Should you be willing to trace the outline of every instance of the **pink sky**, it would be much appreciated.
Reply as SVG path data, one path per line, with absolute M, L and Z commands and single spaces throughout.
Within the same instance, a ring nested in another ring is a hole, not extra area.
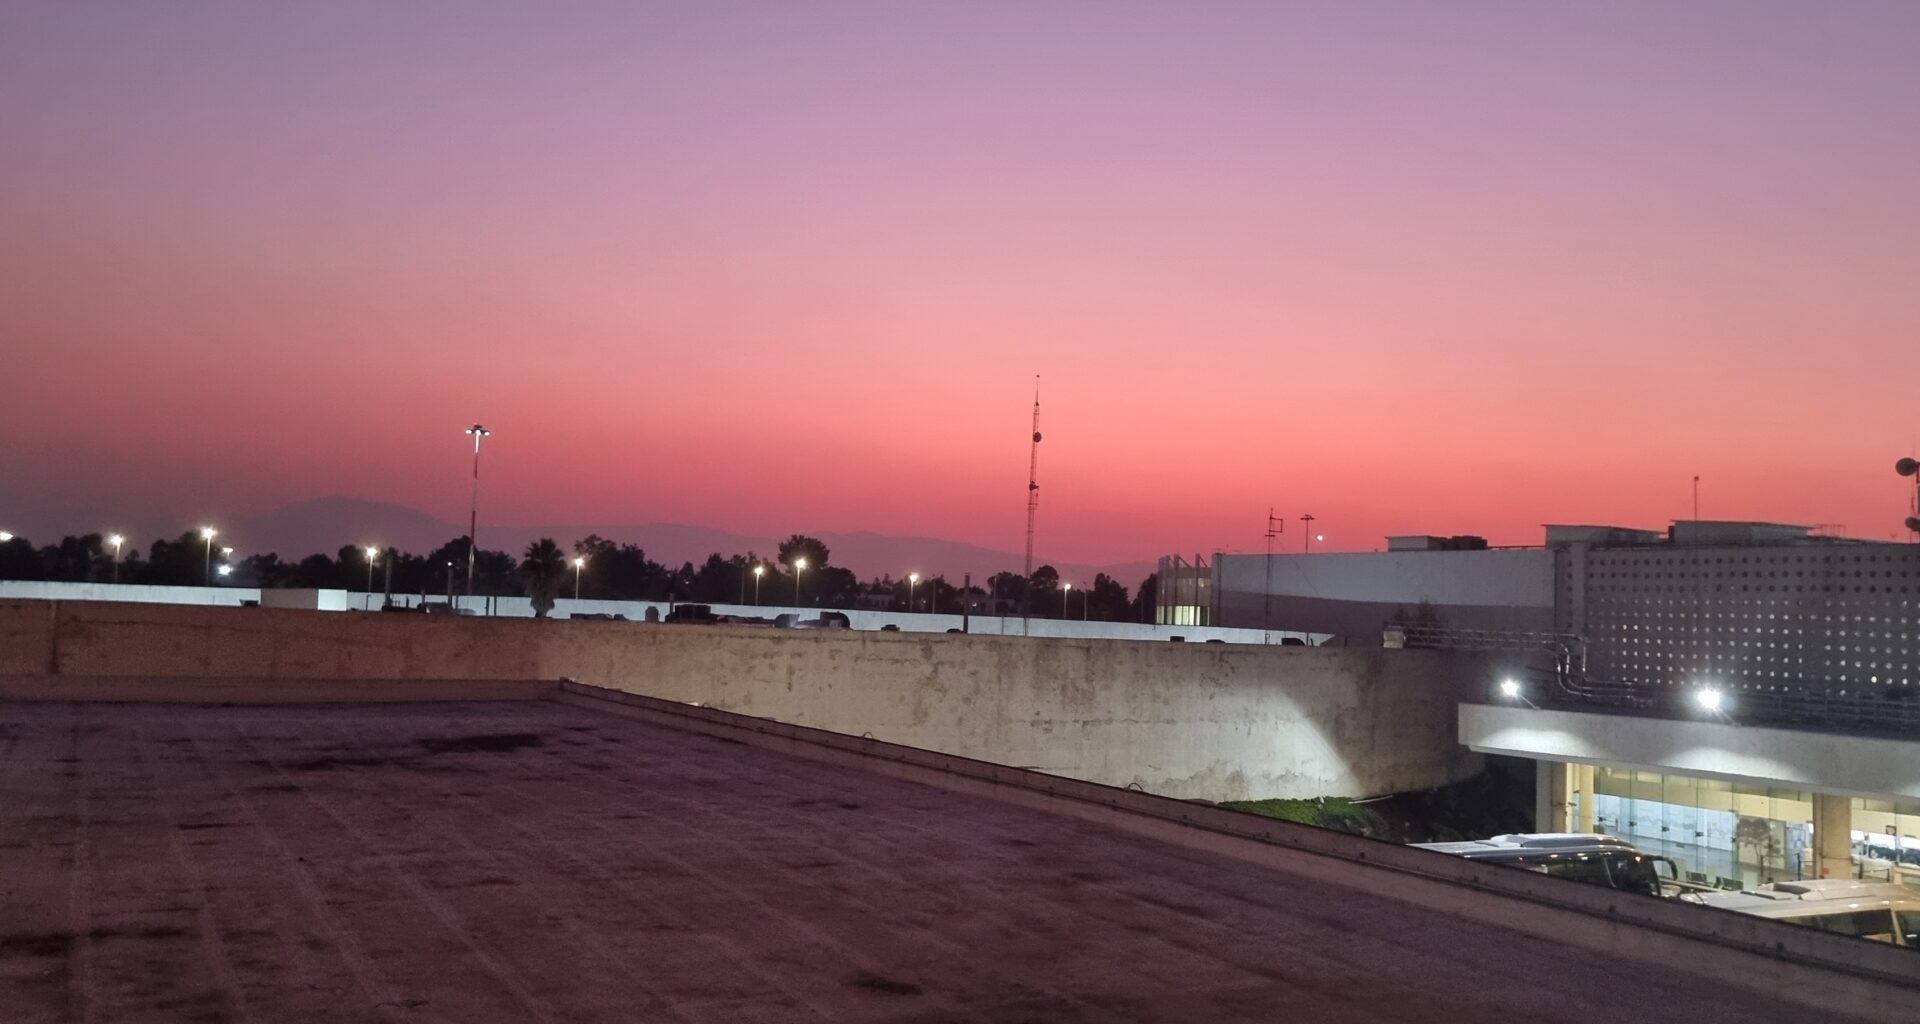
M 1534 543 L 1547 520 L 1658 526 L 1685 514 L 1697 472 L 1706 516 L 1842 524 L 1855 536 L 1892 536 L 1911 493 L 1890 469 L 1920 428 L 1920 7 L 1745 3 L 1546 9 L 1541 5 L 983 3 L 542 5 L 539 13 L 473 4 L 39 4 L 0 13 L 0 523 L 64 508 L 159 508 L 196 521 L 334 493 L 394 502 L 464 521 L 467 423 L 489 425 L 485 514 L 498 523 L 688 521 L 759 533 L 862 528 L 1021 548 L 1031 377 L 1043 375 L 1041 556 L 1099 562 L 1221 547 L 1258 551 L 1267 508 L 1317 514 L 1329 548 L 1371 549 L 1389 532 L 1481 533 L 1498 543 Z

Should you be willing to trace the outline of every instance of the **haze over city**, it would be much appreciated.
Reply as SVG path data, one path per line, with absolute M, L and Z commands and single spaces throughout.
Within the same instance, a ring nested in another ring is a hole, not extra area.
M 1909 492 L 1890 464 L 1913 450 L 1920 86 L 1912 71 L 1920 10 L 1905 4 L 1478 5 L 568 4 L 528 11 L 493 5 L 16 5 L 0 18 L 0 375 L 0 515 L 43 536 L 177 517 L 177 530 L 332 494 L 393 503 L 464 523 L 470 422 L 489 425 L 483 524 L 688 522 L 754 535 L 864 530 L 1021 548 L 1033 375 L 1042 377 L 1040 556 L 1111 563 L 1218 547 L 1258 550 L 1267 509 L 1316 515 L 1328 549 L 1370 549 L 1393 532 L 1481 533 L 1497 544 L 1537 543 L 1542 521 L 1605 521 L 1656 528 L 1688 514 L 1696 474 L 1705 516 L 1838 524 L 1864 538 L 1895 536 Z

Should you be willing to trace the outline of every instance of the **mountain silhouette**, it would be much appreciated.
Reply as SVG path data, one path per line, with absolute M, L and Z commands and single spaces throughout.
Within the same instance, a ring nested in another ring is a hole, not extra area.
M 332 555 L 344 546 L 379 545 L 419 554 L 466 534 L 465 524 L 449 523 L 411 507 L 334 495 L 293 503 L 245 519 L 222 532 L 245 552 L 273 551 L 289 562 L 317 552 Z M 551 536 L 569 551 L 575 541 L 592 533 L 622 544 L 639 544 L 653 560 L 675 567 L 685 562 L 702 563 L 711 553 L 774 556 L 783 536 L 752 536 L 715 528 L 666 523 L 606 524 L 500 525 L 482 521 L 479 526 L 480 547 L 519 553 L 532 541 Z M 995 572 L 1020 570 L 1024 556 L 964 542 L 918 536 L 896 536 L 864 531 L 796 530 L 826 542 L 832 563 L 848 568 L 864 579 L 884 575 L 900 578 L 912 570 L 956 583 L 969 572 L 978 585 Z M 1104 564 L 1052 561 L 1036 555 L 1036 564 L 1053 564 L 1066 580 L 1085 586 L 1102 571 L 1132 589 L 1154 568 L 1150 561 Z

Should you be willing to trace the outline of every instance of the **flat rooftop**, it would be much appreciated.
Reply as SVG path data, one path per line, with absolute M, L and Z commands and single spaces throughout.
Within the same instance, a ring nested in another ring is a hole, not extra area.
M 0 1003 L 9 1022 L 596 1021 L 1443 1021 L 1613 1019 L 1637 1021 L 1775 1020 L 1797 1015 L 1793 1007 L 1691 974 L 1609 956 L 1089 823 L 553 701 L 484 703 L 222 707 L 185 705 L 0 703 Z

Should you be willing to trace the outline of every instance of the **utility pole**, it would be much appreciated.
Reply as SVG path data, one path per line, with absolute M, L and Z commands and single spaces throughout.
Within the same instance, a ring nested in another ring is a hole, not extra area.
M 1277 517 L 1270 505 L 1265 535 L 1266 543 L 1265 586 L 1263 597 L 1263 645 L 1270 643 L 1270 634 L 1273 556 L 1274 541 L 1284 530 L 1284 519 Z
M 1310 550 L 1310 545 L 1313 537 L 1311 523 L 1317 518 L 1310 514 L 1304 514 L 1299 517 L 1303 524 L 1303 553 L 1308 553 Z

